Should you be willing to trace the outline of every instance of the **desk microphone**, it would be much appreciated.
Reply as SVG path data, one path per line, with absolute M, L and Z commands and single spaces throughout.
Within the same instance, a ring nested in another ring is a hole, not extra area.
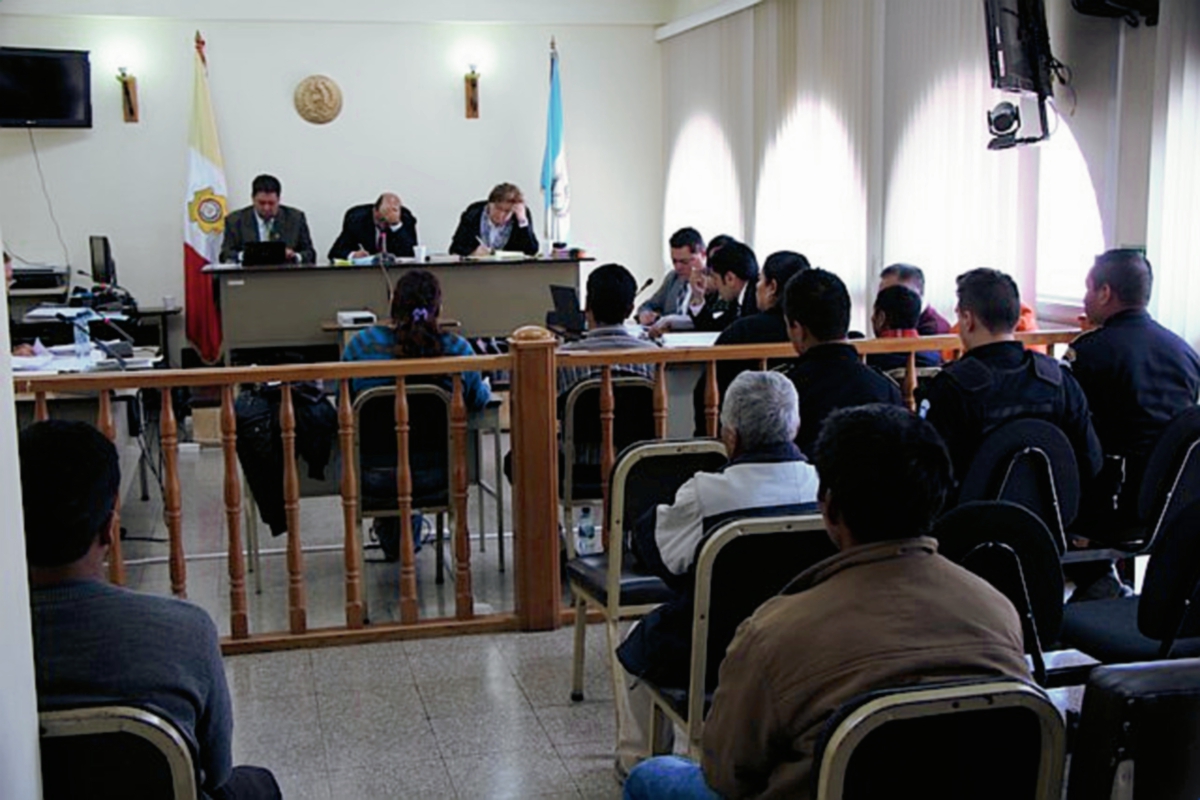
M 650 277 L 639 288 L 635 294 L 635 300 L 650 287 L 654 284 L 654 278 Z
M 88 338 L 92 342 L 108 357 L 115 360 L 121 370 L 126 370 L 127 366 L 124 358 L 120 355 L 110 346 L 92 335 L 88 326 L 77 319 L 58 312 L 55 316 L 59 321 L 67 323 L 71 325 L 78 330 L 82 331 Z

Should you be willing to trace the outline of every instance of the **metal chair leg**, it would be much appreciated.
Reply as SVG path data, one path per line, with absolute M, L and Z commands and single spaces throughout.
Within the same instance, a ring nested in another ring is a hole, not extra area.
M 436 564 L 435 569 L 436 574 L 435 583 L 439 585 L 443 585 L 445 581 L 444 537 L 444 512 L 438 512 L 436 516 L 436 547 L 435 560 Z
M 493 433 L 494 461 L 494 485 L 496 489 L 495 495 L 497 515 L 498 547 L 499 569 L 501 573 L 505 572 L 505 525 L 504 502 L 504 479 L 502 465 L 502 453 L 501 432 L 498 424 Z
M 575 702 L 580 702 L 584 699 L 583 688 L 586 650 L 586 630 L 587 602 L 581 595 L 575 601 L 576 616 L 575 620 L 573 678 L 571 700 Z

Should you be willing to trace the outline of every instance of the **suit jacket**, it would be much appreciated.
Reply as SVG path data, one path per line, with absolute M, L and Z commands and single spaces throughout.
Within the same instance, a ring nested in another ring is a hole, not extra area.
M 725 345 L 788 342 L 788 330 L 781 302 L 777 303 L 765 311 L 737 317 L 717 338 L 715 345 Z M 759 369 L 758 361 L 718 361 L 717 374 L 719 406 L 723 406 L 723 400 L 730 384 L 743 371 Z M 706 436 L 705 403 L 707 376 L 702 373 L 693 390 L 694 421 L 694 435 L 698 437 Z M 768 368 L 778 366 L 780 362 L 776 359 Z
M 757 281 L 747 284 L 740 305 L 723 301 L 715 294 L 709 295 L 703 308 L 692 317 L 696 331 L 723 331 L 733 323 L 736 319 L 758 313 L 756 294 Z
M 678 314 L 686 314 L 688 309 L 680 307 L 689 295 L 689 280 L 681 277 L 672 269 L 664 278 L 659 287 L 649 299 L 638 307 L 637 311 L 638 315 L 647 310 L 656 312 L 661 316 L 666 316 Z
M 463 212 L 449 248 L 449 253 L 464 256 L 471 255 L 479 245 L 480 228 L 482 217 L 487 205 L 487 200 L 473 203 Z M 523 227 L 513 221 L 513 226 L 509 239 L 502 249 L 509 251 L 519 251 L 534 256 L 538 251 L 538 241 L 534 231 L 532 218 L 527 214 L 527 225 Z
M 315 252 L 304 212 L 288 206 L 280 205 L 275 224 L 276 241 L 281 241 L 298 254 L 301 263 L 315 264 Z M 238 261 L 246 243 L 260 241 L 257 220 L 253 207 L 249 206 L 228 214 L 225 220 L 225 229 L 220 254 L 220 262 L 227 263 Z
M 330 259 L 344 259 L 361 247 L 369 253 L 374 254 L 379 252 L 377 241 L 379 230 L 374 221 L 374 204 L 365 204 L 350 208 L 344 215 L 342 231 L 328 253 Z M 417 219 L 406 206 L 401 212 L 401 227 L 397 230 L 387 229 L 387 251 L 396 257 L 413 257 L 414 247 L 418 244 Z

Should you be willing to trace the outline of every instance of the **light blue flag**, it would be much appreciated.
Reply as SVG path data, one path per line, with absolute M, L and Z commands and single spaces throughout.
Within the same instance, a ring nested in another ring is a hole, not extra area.
M 542 169 L 541 185 L 545 204 L 545 237 L 548 242 L 567 242 L 569 234 L 569 183 L 565 151 L 563 116 L 558 55 L 555 43 L 551 41 L 551 54 L 550 85 L 546 145 Z

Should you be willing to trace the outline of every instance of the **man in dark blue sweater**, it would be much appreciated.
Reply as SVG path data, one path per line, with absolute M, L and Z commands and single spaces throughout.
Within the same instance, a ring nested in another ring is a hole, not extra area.
M 84 423 L 55 420 L 37 423 L 20 434 L 20 456 L 26 548 L 30 576 L 34 648 L 39 707 L 49 709 L 120 703 L 148 708 L 173 722 L 194 753 L 198 780 L 205 796 L 217 800 L 270 800 L 282 797 L 272 773 L 259 767 L 232 767 L 232 709 L 214 623 L 202 609 L 183 601 L 137 593 L 107 583 L 103 566 L 111 543 L 113 516 L 120 480 L 117 450 L 98 430 Z

